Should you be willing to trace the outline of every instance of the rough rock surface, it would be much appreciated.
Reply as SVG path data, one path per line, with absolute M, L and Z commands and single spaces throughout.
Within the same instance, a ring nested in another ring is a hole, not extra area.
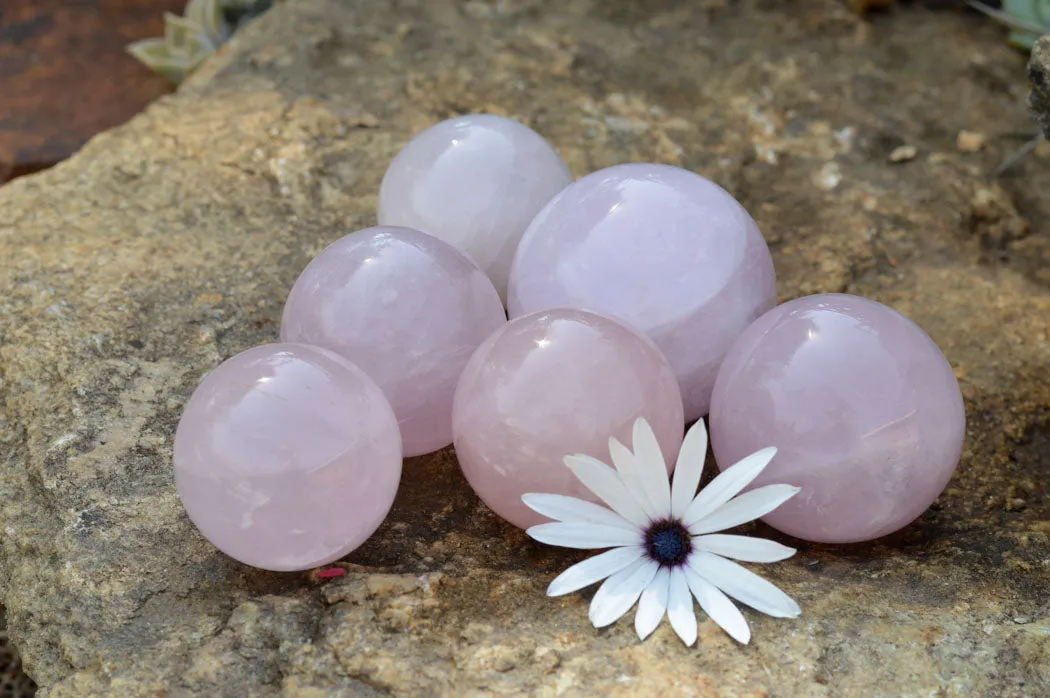
M 1050 35 L 1041 38 L 1036 44 L 1032 51 L 1028 67 L 1031 86 L 1030 101 L 1030 106 L 1035 117 L 1046 136 L 1050 139 Z
M 125 126 L 95 138 L 71 161 L 0 188 L 0 592 L 28 670 L 48 696 L 233 695 L 849 695 L 1036 696 L 1050 693 L 1050 232 L 1050 170 L 1039 150 L 1003 182 L 984 179 L 1027 124 L 1023 59 L 1004 45 L 997 28 L 974 17 L 910 5 L 863 22 L 837 2 L 742 3 L 549 0 L 349 2 L 302 0 L 282 5 L 241 34 L 192 81 Z M 284 295 L 309 258 L 342 233 L 373 223 L 378 184 L 388 160 L 413 133 L 440 119 L 472 110 L 519 116 L 552 139 L 577 175 L 618 161 L 653 160 L 694 168 L 727 186 L 754 214 L 775 252 L 781 297 L 844 290 L 874 297 L 909 314 L 935 337 L 958 372 L 969 415 L 967 446 L 955 478 L 934 507 L 908 529 L 877 543 L 840 547 L 800 544 L 799 556 L 762 571 L 802 603 L 802 618 L 778 621 L 751 613 L 754 641 L 742 648 L 704 620 L 698 648 L 684 649 L 666 626 L 640 645 L 628 621 L 598 633 L 586 623 L 587 593 L 554 600 L 542 595 L 552 575 L 582 555 L 536 545 L 486 511 L 459 474 L 451 451 L 410 461 L 393 514 L 339 579 L 259 572 L 234 564 L 201 539 L 183 514 L 172 483 L 171 444 L 181 407 L 204 372 L 235 352 L 275 338 Z M 974 154 L 955 151 L 958 131 L 984 132 L 989 146 Z M 916 156 L 891 164 L 889 154 L 906 144 Z

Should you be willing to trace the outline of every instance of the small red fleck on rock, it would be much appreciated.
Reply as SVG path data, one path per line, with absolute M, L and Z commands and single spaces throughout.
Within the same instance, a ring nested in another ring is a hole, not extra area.
M 332 568 L 324 570 L 317 573 L 317 577 L 323 579 L 331 579 L 340 577 L 346 575 L 346 570 L 341 568 Z

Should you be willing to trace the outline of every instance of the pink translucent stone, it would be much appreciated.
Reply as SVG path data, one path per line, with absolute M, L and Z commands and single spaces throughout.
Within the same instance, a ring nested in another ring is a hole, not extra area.
M 943 490 L 959 461 L 965 430 L 964 404 L 953 370 L 934 342 L 909 318 L 876 302 L 855 296 L 834 294 L 805 297 L 782 305 L 764 315 L 737 339 L 721 368 L 714 391 L 710 423 L 714 453 L 722 469 L 766 445 L 778 447 L 778 454 L 752 487 L 781 482 L 802 487 L 799 494 L 765 518 L 769 524 L 793 536 L 813 541 L 838 543 L 869 540 L 902 528 L 921 514 Z
M 226 554 L 251 566 L 278 571 L 309 569 L 336 560 L 358 547 L 375 531 L 392 505 L 401 474 L 400 438 L 393 412 L 377 385 L 349 361 L 326 350 L 294 344 L 275 344 L 254 348 L 232 357 L 206 376 L 185 407 L 174 444 L 176 485 L 190 518 L 205 537 Z
M 680 445 L 684 426 L 682 402 L 673 372 L 652 341 L 609 319 L 580 310 L 558 309 L 525 316 L 508 323 L 479 348 L 463 373 L 456 393 L 453 420 L 456 453 L 465 476 L 483 501 L 497 514 L 521 528 L 547 521 L 521 503 L 521 495 L 530 492 L 559 493 L 596 501 L 563 464 L 565 454 L 586 453 L 608 463 L 610 436 L 630 446 L 632 426 L 639 416 L 650 421 L 670 467 Z
M 538 133 L 514 120 L 494 115 L 474 114 L 443 121 L 419 133 L 395 157 L 384 176 L 379 195 L 379 224 L 411 227 L 436 236 L 468 254 L 488 274 L 502 297 L 506 293 L 507 276 L 518 241 L 535 214 L 556 194 L 572 181 L 570 172 L 554 148 Z
M 511 317 L 552 307 L 580 307 L 613 317 L 648 335 L 663 351 L 679 379 L 688 421 L 706 415 L 717 370 L 727 349 L 744 328 L 776 303 L 775 276 L 770 253 L 753 219 L 726 191 L 703 177 L 677 167 L 650 164 L 627 164 L 604 169 L 580 179 L 551 201 L 535 218 L 520 243 L 511 272 L 508 302 Z
M 354 362 L 382 388 L 398 418 L 405 456 L 422 455 L 452 443 L 451 413 L 453 394 L 460 374 L 478 344 L 507 321 L 503 306 L 490 281 L 476 265 L 451 246 L 434 237 L 407 228 L 377 227 L 356 232 L 333 243 L 308 265 L 291 290 L 284 309 L 281 328 L 281 340 L 329 348 Z

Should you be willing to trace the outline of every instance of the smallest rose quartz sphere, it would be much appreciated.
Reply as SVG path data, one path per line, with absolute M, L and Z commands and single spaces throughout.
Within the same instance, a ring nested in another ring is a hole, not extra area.
M 487 273 L 502 297 L 505 293 L 510 265 L 519 239 L 535 215 L 550 199 L 572 181 L 570 171 L 553 147 L 539 134 L 515 120 L 495 115 L 471 114 L 443 121 L 419 133 L 396 155 L 384 176 L 379 193 L 378 223 L 410 227 L 438 237 L 466 253 Z
M 751 488 L 780 482 L 801 487 L 802 491 L 763 520 L 787 534 L 811 541 L 841 543 L 870 540 L 900 529 L 919 516 L 945 488 L 960 458 L 965 431 L 964 403 L 953 370 L 934 342 L 910 318 L 874 301 L 841 293 L 811 296 L 788 302 L 765 314 L 742 334 L 729 351 L 715 384 L 710 423 L 713 448 L 720 468 L 766 446 L 778 447 L 777 455 Z
M 536 216 L 521 241 L 511 271 L 508 305 L 511 318 L 547 308 L 570 307 L 590 310 L 618 320 L 647 335 L 660 347 L 679 379 L 687 420 L 695 420 L 708 412 L 715 377 L 725 352 L 744 328 L 776 304 L 775 277 L 771 256 L 761 233 L 747 211 L 724 189 L 697 174 L 672 166 L 638 163 L 614 166 L 585 176 L 558 195 Z
M 400 439 L 394 414 L 378 386 L 351 362 L 323 349 L 293 344 L 274 344 L 254 348 L 232 357 L 206 376 L 187 403 L 175 437 L 174 454 L 176 485 L 189 517 L 208 540 L 227 555 L 254 567 L 278 571 L 306 570 L 337 560 L 361 545 L 382 522 L 394 500 L 401 473 Z
M 451 409 L 454 392 L 460 374 L 478 344 L 507 321 L 503 306 L 489 279 L 470 259 L 439 239 L 409 228 L 375 227 L 353 233 L 333 243 L 308 265 L 292 288 L 283 311 L 281 340 L 325 347 L 348 358 L 374 379 L 386 394 L 398 418 L 406 458 L 437 450 L 452 443 Z
M 556 309 L 521 317 L 505 325 L 479 348 L 464 371 L 456 392 L 453 419 L 456 454 L 465 476 L 482 500 L 498 515 L 521 528 L 548 521 L 522 504 L 521 495 L 531 492 L 564 494 L 597 501 L 563 463 L 564 456 L 581 452 L 608 463 L 609 437 L 615 437 L 630 447 L 633 424 L 638 417 L 645 417 L 653 428 L 668 463 L 674 462 L 684 429 L 682 401 L 673 372 L 652 341 L 607 318 L 580 310 Z

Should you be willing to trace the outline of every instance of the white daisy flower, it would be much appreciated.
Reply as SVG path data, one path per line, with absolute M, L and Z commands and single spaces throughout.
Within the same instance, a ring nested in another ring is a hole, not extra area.
M 749 562 L 774 562 L 793 556 L 795 550 L 770 540 L 715 533 L 751 521 L 770 513 L 800 490 L 790 485 L 770 485 L 736 496 L 761 473 L 777 452 L 769 447 L 750 455 L 717 476 L 706 488 L 697 493 L 707 448 L 707 432 L 701 419 L 687 432 L 674 469 L 673 484 L 669 484 L 664 460 L 652 429 L 644 419 L 638 419 L 633 430 L 634 453 L 612 437 L 609 443 L 615 469 L 587 455 L 569 455 L 563 460 L 581 482 L 611 508 L 558 494 L 526 494 L 521 498 L 529 508 L 555 521 L 531 527 L 526 533 L 539 542 L 570 548 L 609 550 L 570 567 L 549 584 L 548 596 L 559 596 L 573 592 L 605 579 L 590 604 L 589 618 L 597 629 L 614 623 L 638 602 L 634 626 L 641 640 L 653 633 L 666 613 L 676 634 L 689 646 L 697 640 L 697 623 L 692 600 L 693 595 L 708 616 L 738 642 L 749 643 L 749 625 L 730 597 L 773 617 L 797 617 L 801 612 L 799 605 L 774 585 L 727 558 Z

